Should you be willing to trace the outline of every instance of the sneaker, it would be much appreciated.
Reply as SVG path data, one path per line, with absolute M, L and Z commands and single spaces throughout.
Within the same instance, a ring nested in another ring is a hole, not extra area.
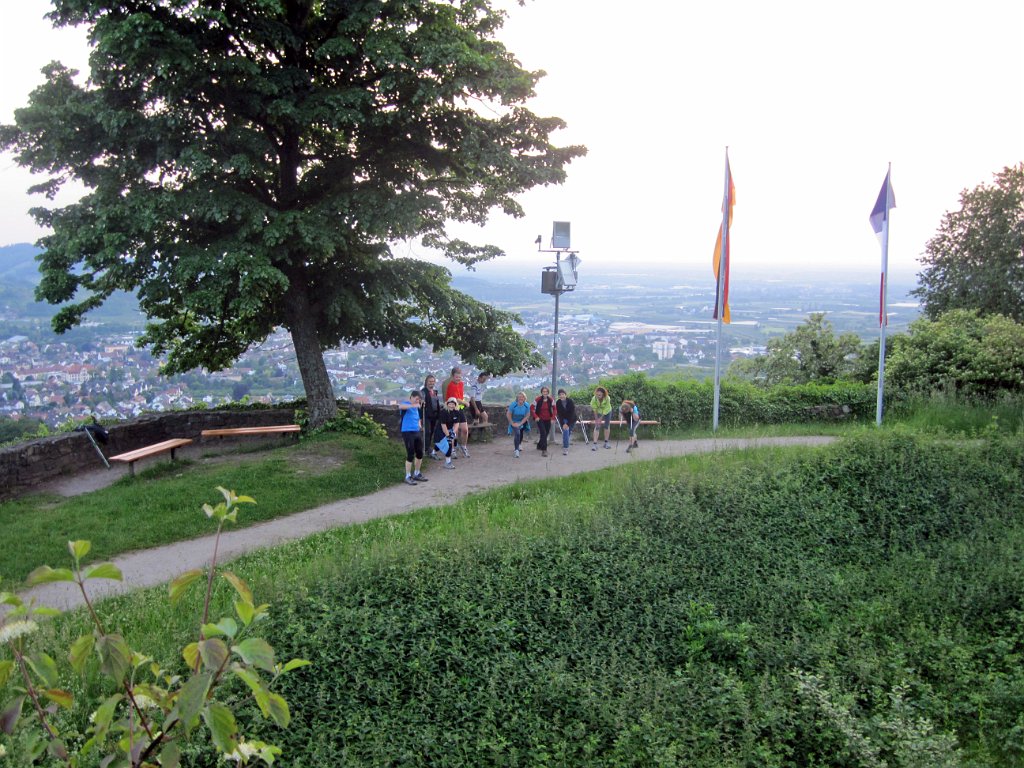
M 404 483 L 408 485 L 413 486 L 417 485 L 416 481 L 410 476 L 409 476 L 404 479 Z
M 520 456 L 520 450 L 516 449 L 514 452 L 514 456 L 515 458 L 519 458 Z
M 598 444 L 594 443 L 591 448 L 592 451 L 597 451 L 597 445 Z
M 444 469 L 450 470 L 454 470 L 454 465 L 449 461 L 444 464 Z
M 632 451 L 632 446 L 630 445 L 629 447 L 628 445 L 625 452 L 628 454 Z
M 563 456 L 567 456 L 568 454 L 568 449 L 563 449 Z
M 546 449 L 544 450 L 542 450 L 542 457 L 547 457 L 548 454 Z
M 469 448 L 463 447 L 461 449 L 464 457 L 469 458 L 470 456 L 468 449 Z
M 606 441 L 603 447 L 606 449 L 611 449 L 611 448 L 610 444 Z
M 430 453 L 430 458 L 433 460 L 440 460 L 442 456 L 435 451 Z
M 429 480 L 421 473 L 417 473 L 417 474 L 413 476 L 413 479 L 418 482 L 426 482 Z

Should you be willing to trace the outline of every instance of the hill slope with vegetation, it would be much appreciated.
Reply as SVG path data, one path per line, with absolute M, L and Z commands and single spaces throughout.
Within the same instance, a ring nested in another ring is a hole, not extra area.
M 397 548 L 340 568 L 276 612 L 269 638 L 282 655 L 310 658 L 315 666 L 285 692 L 297 716 L 288 734 L 266 734 L 283 746 L 287 765 L 728 765 L 1015 765 L 1023 758 L 1024 594 L 1023 444 L 1020 440 L 962 443 L 892 435 L 855 438 L 834 449 L 797 454 L 752 454 L 720 471 L 722 459 L 661 463 L 657 475 L 645 474 L 607 488 L 606 504 L 537 535 L 525 530 L 490 531 L 437 546 Z M 559 503 L 557 484 L 532 484 L 508 489 L 490 502 L 535 511 Z

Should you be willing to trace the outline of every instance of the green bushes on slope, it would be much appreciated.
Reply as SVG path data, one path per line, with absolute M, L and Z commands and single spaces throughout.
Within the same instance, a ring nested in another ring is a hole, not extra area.
M 877 386 L 846 381 L 829 384 L 780 385 L 767 389 L 742 381 L 732 379 L 721 382 L 720 423 L 726 426 L 809 422 L 822 417 L 814 408 L 825 405 L 849 406 L 851 416 L 858 418 L 874 417 Z M 607 389 L 614 405 L 627 398 L 638 403 L 644 418 L 657 419 L 667 428 L 710 424 L 713 407 L 713 384 L 709 381 L 681 380 L 666 380 L 651 378 L 642 373 L 633 373 L 601 381 L 600 385 Z M 589 404 L 594 387 L 572 393 L 578 403 Z
M 283 745 L 286 765 L 823 765 L 1014 765 L 1024 759 L 1024 604 L 1023 446 L 1020 441 L 956 444 L 885 434 L 860 438 L 774 465 L 753 458 L 741 474 L 714 473 L 628 488 L 623 501 L 597 522 L 543 538 L 492 537 L 473 545 L 410 552 L 334 578 L 276 613 L 267 637 L 284 657 L 310 657 L 315 667 L 285 692 L 296 717 Z

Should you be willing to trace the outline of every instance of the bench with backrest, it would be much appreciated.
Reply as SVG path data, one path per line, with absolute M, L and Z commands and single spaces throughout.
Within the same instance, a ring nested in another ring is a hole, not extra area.
M 175 452 L 177 448 L 191 444 L 194 440 L 186 438 L 175 438 L 131 451 L 109 457 L 110 462 L 128 463 L 130 476 L 134 476 L 134 465 L 136 461 L 169 452 L 172 462 L 175 457 Z
M 294 424 L 282 425 L 234 428 L 226 428 L 206 429 L 201 431 L 202 438 L 216 437 L 221 438 L 235 436 L 264 435 L 280 434 L 282 435 L 293 434 L 297 437 L 301 429 L 300 425 Z

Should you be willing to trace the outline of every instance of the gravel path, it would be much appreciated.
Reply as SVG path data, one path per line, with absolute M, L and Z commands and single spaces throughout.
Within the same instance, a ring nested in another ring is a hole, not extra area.
M 456 460 L 456 470 L 445 471 L 440 463 L 424 459 L 424 471 L 429 480 L 414 487 L 400 484 L 369 495 L 343 500 L 241 529 L 229 530 L 221 536 L 218 559 L 220 564 L 260 548 L 270 547 L 339 526 L 451 503 L 473 493 L 519 481 L 587 472 L 632 461 L 705 452 L 775 446 L 819 446 L 834 442 L 834 437 L 779 437 L 775 438 L 674 440 L 642 441 L 638 450 L 626 455 L 624 444 L 594 451 L 581 444 L 573 444 L 568 456 L 563 456 L 560 447 L 550 450 L 547 459 L 526 442 L 520 460 L 512 457 L 511 440 L 502 439 L 470 446 L 471 457 Z M 133 589 L 161 584 L 188 570 L 205 567 L 213 548 L 213 536 L 209 536 L 122 555 L 112 560 L 124 573 L 124 582 L 97 580 L 89 582 L 90 597 L 97 599 Z M 22 597 L 35 597 L 43 604 L 67 610 L 81 605 L 81 598 L 73 584 L 45 584 L 22 593 Z M 77 484 L 79 491 L 91 489 L 97 482 L 82 477 Z

